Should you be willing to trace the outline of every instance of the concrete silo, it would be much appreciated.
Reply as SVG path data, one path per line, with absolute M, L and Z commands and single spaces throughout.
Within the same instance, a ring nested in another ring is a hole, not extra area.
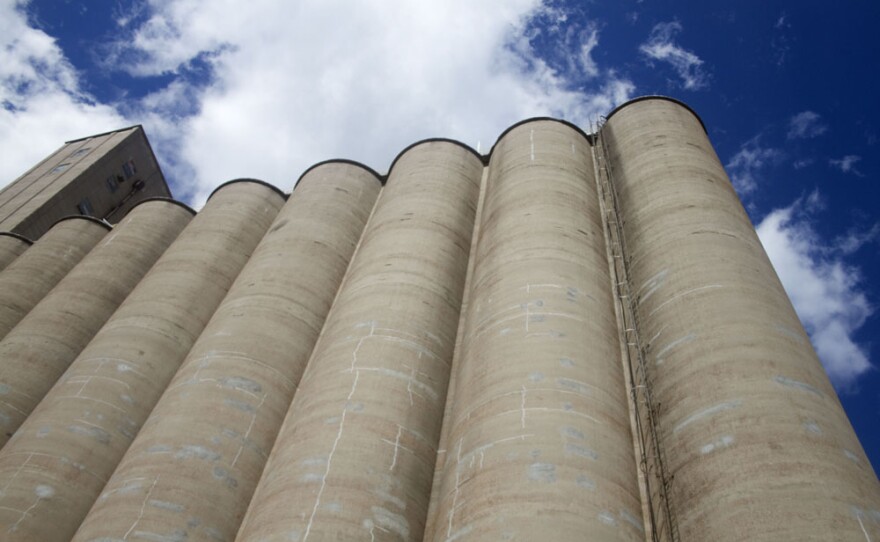
M 479 156 L 470 149 L 449 140 L 427 140 L 409 147 L 396 159 L 314 351 L 237 537 L 243 541 L 263 541 L 335 539 L 421 539 L 425 520 L 466 271 L 471 236 L 483 165 Z
M 32 245 L 32 241 L 18 234 L 7 232 L 0 232 L 0 270 L 4 269 L 21 254 L 26 251 L 28 247 Z
M 165 199 L 146 200 L 136 207 L 75 267 L 19 323 L 0 343 L 0 388 L 6 391 L 0 403 L 0 446 L 6 442 L 87 344 L 191 219 L 193 211 L 180 203 Z
M 442 483 L 432 498 L 439 501 L 427 540 L 582 540 L 587 532 L 592 540 L 641 540 L 645 538 L 615 311 L 590 143 L 581 130 L 556 120 L 536 119 L 513 126 L 499 140 L 492 151 L 484 197 L 460 359 L 456 368 L 454 400 L 448 420 Z
M 712 147 L 699 118 L 683 104 L 662 97 L 631 101 L 611 113 L 599 136 L 616 195 L 618 215 L 622 228 L 631 302 L 644 359 L 645 385 L 650 387 L 668 497 L 673 538 L 683 540 L 875 540 L 880 538 L 880 486 L 826 375 Z
M 182 365 L 73 540 L 121 539 L 137 519 L 137 530 L 190 539 L 233 540 L 320 331 L 381 188 L 379 176 L 361 165 L 340 161 L 318 164 L 305 173 Z M 134 479 L 156 480 L 152 483 L 130 486 Z M 158 504 L 142 506 L 146 495 Z M 185 449 L 205 451 L 201 454 L 179 453 Z
M 7 530 L 5 541 L 69 541 L 167 385 L 284 202 L 283 194 L 263 183 L 242 181 L 222 186 L 211 198 L 71 365 L 63 377 L 0 452 L 0 486 L 5 488 L 0 500 L 0 524 L 15 526 Z M 172 462 L 176 456 L 210 457 L 209 451 L 184 441 L 169 449 L 156 450 Z M 132 491 L 131 484 L 158 485 L 159 479 L 128 481 L 126 491 Z M 150 525 L 139 527 L 134 520 L 129 534 L 149 533 Z M 218 386 L 248 386 L 244 381 L 217 381 Z M 31 514 L 19 515 L 12 511 L 32 508 Z
M 93 218 L 82 216 L 71 216 L 58 222 L 25 253 L 0 273 L 0 338 L 4 337 L 84 256 L 108 233 L 110 226 Z

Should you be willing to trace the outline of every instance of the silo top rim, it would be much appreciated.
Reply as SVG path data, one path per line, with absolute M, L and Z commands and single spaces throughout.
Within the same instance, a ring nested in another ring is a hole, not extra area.
M 61 218 L 54 222 L 52 226 L 53 227 L 61 222 L 69 220 L 77 219 L 81 219 L 93 222 L 98 224 L 104 227 L 108 230 L 112 230 L 112 226 L 108 223 L 102 220 L 98 219 L 94 217 L 83 215 L 69 215 Z
M 385 177 L 387 179 L 393 170 L 396 163 L 400 158 L 415 147 L 426 143 L 437 142 L 444 142 L 459 146 L 473 154 L 475 156 L 485 165 L 487 161 L 485 157 L 481 155 L 474 149 L 468 145 L 456 140 L 448 138 L 427 138 L 414 142 L 399 152 L 392 162 Z
M 274 191 L 286 201 L 289 196 L 280 189 L 272 184 L 258 179 L 250 178 L 238 178 L 223 183 L 213 190 L 211 194 L 208 196 L 207 200 L 209 200 L 221 189 L 229 185 L 239 183 L 253 183 L 262 185 L 269 188 Z
M 33 241 L 22 235 L 17 233 L 11 232 L 0 232 L 0 235 L 12 237 L 22 241 L 32 246 Z
M 606 122 L 611 119 L 612 116 L 622 109 L 632 104 L 643 101 L 650 100 L 665 100 L 676 104 L 687 110 L 694 115 L 702 127 L 704 131 L 708 134 L 706 127 L 699 115 L 688 105 L 681 101 L 671 97 L 659 95 L 647 95 L 632 99 L 617 106 L 609 113 L 605 117 Z
M 151 197 L 140 201 L 132 207 L 129 213 L 135 208 L 145 203 L 158 201 L 163 202 L 170 203 L 178 206 L 188 211 L 193 215 L 197 214 L 196 211 L 189 206 L 184 203 L 172 198 L 162 197 Z
M 553 117 L 545 116 L 538 116 L 525 119 L 517 122 L 511 125 L 500 134 L 493 145 L 487 157 L 490 158 L 499 142 L 510 132 L 519 126 L 533 122 L 544 121 L 556 122 L 562 124 L 571 128 L 580 134 L 586 139 L 592 143 L 591 136 L 584 132 L 585 131 L 575 124 L 569 121 Z
M 372 168 L 360 162 L 354 160 L 339 158 L 331 159 L 318 162 L 307 168 L 299 177 L 294 185 L 294 190 L 301 180 L 311 171 L 322 166 L 333 163 L 346 164 L 361 168 L 376 177 L 380 184 L 384 186 L 386 178 L 377 172 Z

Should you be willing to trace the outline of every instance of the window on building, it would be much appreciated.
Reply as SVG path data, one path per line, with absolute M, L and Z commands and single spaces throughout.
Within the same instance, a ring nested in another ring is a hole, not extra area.
M 91 147 L 85 147 L 77 150 L 70 155 L 70 158 L 73 158 L 82 156 L 86 154 L 90 151 Z
M 130 160 L 122 165 L 126 180 L 131 177 L 137 172 L 133 159 L 130 159 Z
M 62 163 L 57 166 L 51 170 L 51 173 L 60 173 L 64 171 L 69 168 L 71 164 L 69 163 Z
M 106 179 L 106 184 L 108 189 L 110 193 L 114 193 L 117 191 L 119 184 L 116 176 L 111 176 Z
M 90 200 L 87 198 L 83 198 L 76 207 L 81 215 L 94 216 L 94 211 L 91 204 Z

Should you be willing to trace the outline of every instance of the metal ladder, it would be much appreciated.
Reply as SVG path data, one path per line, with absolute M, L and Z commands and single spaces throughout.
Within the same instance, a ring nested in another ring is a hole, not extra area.
M 651 530 L 649 534 L 651 542 L 678 542 L 680 538 L 670 498 L 672 477 L 668 473 L 658 425 L 659 406 L 652 397 L 651 377 L 646 358 L 646 350 L 640 339 L 638 315 L 636 308 L 637 300 L 633 299 L 629 278 L 629 264 L 619 209 L 619 204 L 613 181 L 613 168 L 602 132 L 605 118 L 601 116 L 596 124 L 594 146 L 600 150 L 595 155 L 600 176 L 598 181 L 599 197 L 604 203 L 604 216 L 609 234 L 609 242 L 615 275 L 613 279 L 622 314 L 623 332 L 626 345 L 625 359 L 631 385 L 630 398 L 635 420 L 635 430 L 640 452 L 639 465 L 643 475 Z

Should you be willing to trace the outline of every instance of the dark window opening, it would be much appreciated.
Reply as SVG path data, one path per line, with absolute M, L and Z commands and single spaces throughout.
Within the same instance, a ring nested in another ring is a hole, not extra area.
M 108 189 L 110 193 L 114 193 L 117 191 L 119 184 L 116 177 L 111 176 L 106 179 L 106 184 Z
M 133 159 L 130 159 L 129 161 L 123 164 L 122 168 L 126 179 L 132 177 L 137 171 Z
M 90 202 L 89 198 L 83 198 L 77 206 L 78 211 L 82 215 L 90 216 L 94 216 L 94 211 Z
M 91 148 L 89 147 L 86 147 L 79 149 L 74 152 L 70 155 L 70 158 L 78 157 L 88 153 L 89 152 Z
M 64 171 L 69 168 L 71 164 L 69 163 L 63 163 L 56 166 L 53 170 L 52 168 L 51 173 L 60 173 Z

